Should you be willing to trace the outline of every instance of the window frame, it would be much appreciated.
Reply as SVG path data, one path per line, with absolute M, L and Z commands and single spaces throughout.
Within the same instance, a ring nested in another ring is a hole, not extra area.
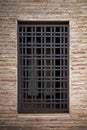
M 68 107 L 66 111 L 49 111 L 45 112 L 47 111 L 43 112 L 45 111 L 39 112 L 40 111 L 36 112 L 31 112 L 33 111 L 29 112 L 22 112 L 24 111 L 20 109 L 19 101 L 20 99 L 20 95 L 19 97 L 20 93 L 20 89 L 19 86 L 20 82 L 19 79 L 20 75 L 19 74 L 19 49 L 18 50 L 18 113 L 65 113 L 69 112 L 69 22 L 65 21 L 67 22 L 57 22 L 59 23 L 55 22 L 18 22 L 17 33 L 17 43 L 19 44 L 19 32 L 18 29 L 19 25 L 24 24 L 25 25 L 29 24 L 30 25 L 34 24 L 32 25 L 37 24 L 35 25 L 39 24 L 42 25 L 40 24 L 44 25 L 43 24 L 47 25 L 52 24 L 52 25 L 59 24 L 59 25 L 66 24 L 68 25 L 68 53 L 67 51 L 68 55 L 67 54 L 68 58 L 68 62 L 67 60 L 68 64 L 67 67 L 68 65 L 68 73 L 67 71 L 68 75 L 68 98 L 67 96 L 68 103 Z M 19 47 L 19 46 L 18 44 L 18 49 Z

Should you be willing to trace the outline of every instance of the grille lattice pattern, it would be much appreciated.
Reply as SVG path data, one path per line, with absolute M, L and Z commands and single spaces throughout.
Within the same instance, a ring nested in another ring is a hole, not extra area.
M 69 69 L 68 65 L 69 63 L 69 48 L 68 50 L 69 45 L 68 40 L 69 42 L 69 25 L 67 24 L 47 24 L 41 25 L 43 24 L 19 24 L 18 27 L 18 61 L 19 71 L 18 76 L 19 80 L 18 84 L 19 92 L 19 112 L 28 113 L 36 112 L 34 113 L 43 112 L 41 113 L 48 112 L 68 112 L 68 99 L 69 91 L 68 93 L 69 85 L 68 87 Z

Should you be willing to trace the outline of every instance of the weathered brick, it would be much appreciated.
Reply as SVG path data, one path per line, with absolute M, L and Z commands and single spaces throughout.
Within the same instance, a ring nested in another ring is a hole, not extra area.
M 87 0 L 0 0 L 0 130 L 87 130 Z M 17 68 L 17 60 L 18 62 L 17 55 L 17 21 L 21 21 L 69 21 L 70 27 L 70 40 L 69 38 L 70 44 L 69 42 L 70 53 L 69 58 L 70 56 L 70 65 L 69 69 L 70 73 L 69 88 L 69 104 L 70 108 L 69 109 L 69 113 L 65 114 L 56 114 L 58 113 L 50 114 L 19 114 L 17 111 L 18 102 L 17 100 L 18 88 L 17 84 L 18 80 L 17 73 L 18 69 Z

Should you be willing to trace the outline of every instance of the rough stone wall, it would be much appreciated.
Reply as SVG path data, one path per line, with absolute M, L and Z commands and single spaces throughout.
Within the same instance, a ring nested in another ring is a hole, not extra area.
M 0 0 L 0 130 L 87 130 L 87 0 Z M 70 103 L 69 105 L 70 109 L 69 113 L 65 114 L 55 114 L 57 113 L 51 114 L 18 114 L 17 111 L 17 80 L 18 82 L 17 75 L 17 22 L 18 20 L 27 21 L 69 21 L 70 25 L 70 69 L 69 67 L 70 74 L 70 78 L 69 93 Z

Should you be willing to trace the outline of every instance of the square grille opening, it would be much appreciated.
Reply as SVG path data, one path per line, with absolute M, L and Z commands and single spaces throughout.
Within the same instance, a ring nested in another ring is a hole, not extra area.
M 69 23 L 51 23 L 47 24 L 43 22 L 43 24 L 41 23 L 31 24 L 27 23 L 18 23 L 18 112 L 21 113 L 43 113 L 68 112 L 69 110 Z

